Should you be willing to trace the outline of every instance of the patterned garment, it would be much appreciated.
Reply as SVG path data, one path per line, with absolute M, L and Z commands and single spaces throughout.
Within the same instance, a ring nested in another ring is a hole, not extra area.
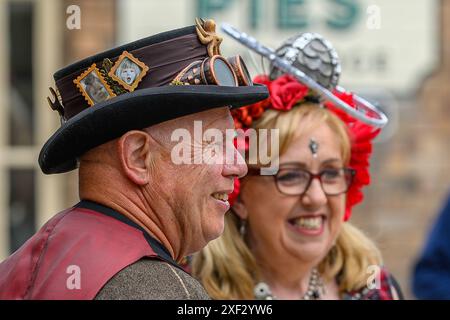
M 350 292 L 344 292 L 341 298 L 343 300 L 396 300 L 394 299 L 404 300 L 403 294 L 399 285 L 393 276 L 383 267 L 380 272 L 380 289 L 369 289 L 368 287 L 364 287 L 359 290 L 355 290 Z M 189 275 L 191 271 L 192 256 L 187 256 L 180 265 Z M 397 293 L 397 297 L 395 296 L 393 292 Z
M 344 293 L 342 299 L 345 300 L 392 300 L 397 299 L 404 300 L 403 295 L 399 286 L 397 282 L 393 276 L 388 273 L 386 269 L 382 268 L 380 275 L 380 288 L 370 289 L 367 287 L 363 287 L 362 289 Z M 397 293 L 398 298 L 394 296 L 393 291 Z

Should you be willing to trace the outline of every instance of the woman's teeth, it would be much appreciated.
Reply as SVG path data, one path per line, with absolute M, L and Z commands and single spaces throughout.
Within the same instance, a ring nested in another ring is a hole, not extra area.
M 322 224 L 322 216 L 319 216 L 315 217 L 302 217 L 295 219 L 294 224 L 299 227 L 312 230 L 316 230 L 320 228 Z
M 220 200 L 224 202 L 228 201 L 228 194 L 224 193 L 215 193 L 212 195 L 215 199 Z

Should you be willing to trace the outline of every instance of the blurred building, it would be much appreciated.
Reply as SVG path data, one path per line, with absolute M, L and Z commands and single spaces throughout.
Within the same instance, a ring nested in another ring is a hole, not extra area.
M 46 100 L 50 94 L 49 87 L 54 85 L 52 75 L 57 69 L 78 59 L 112 46 L 115 41 L 115 11 L 116 5 L 114 1 L 83 1 L 78 4 L 81 9 L 82 29 L 69 30 L 67 21 L 70 16 L 66 11 L 73 2 L 57 0 L 40 1 L 36 0 L 0 0 L 0 192 L 0 259 L 4 258 L 14 251 L 55 213 L 76 201 L 77 192 L 73 188 L 76 184 L 76 175 L 72 173 L 59 176 L 45 176 L 41 173 L 37 163 L 38 154 L 44 142 L 59 125 L 58 115 L 51 110 Z M 101 19 L 97 18 L 101 11 Z
M 76 0 L 0 0 L 0 260 L 14 251 L 50 217 L 60 210 L 78 201 L 76 172 L 55 176 L 44 176 L 37 165 L 38 150 L 59 124 L 58 114 L 50 109 L 45 98 L 50 95 L 48 87 L 53 86 L 52 73 L 63 66 L 97 52 L 142 37 L 193 23 L 195 16 L 211 17 L 220 22 L 227 21 L 272 47 L 277 47 L 284 39 L 298 32 L 309 31 L 321 33 L 334 44 L 341 58 L 343 71 L 341 85 L 378 101 L 392 120 L 376 144 L 372 164 L 373 183 L 366 193 L 366 202 L 356 208 L 352 221 L 366 231 L 380 246 L 385 258 L 385 263 L 396 276 L 409 297 L 411 297 L 409 281 L 411 266 L 421 247 L 427 231 L 450 186 L 450 106 L 450 0 L 396 0 L 350 0 L 346 1 L 304 0 L 147 0 Z M 236 42 L 226 36 L 221 49 L 225 55 L 239 53 L 251 62 L 252 73 L 263 72 L 260 62 Z

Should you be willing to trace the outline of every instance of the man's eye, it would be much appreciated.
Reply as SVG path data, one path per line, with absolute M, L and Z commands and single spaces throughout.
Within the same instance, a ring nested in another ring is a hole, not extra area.
M 225 147 L 224 141 L 222 141 L 219 139 L 214 139 L 210 141 L 208 141 L 207 146 L 210 147 L 218 147 L 222 148 Z

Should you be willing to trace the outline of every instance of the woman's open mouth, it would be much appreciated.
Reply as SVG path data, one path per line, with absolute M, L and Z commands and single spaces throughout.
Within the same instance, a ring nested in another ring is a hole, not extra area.
M 319 235 L 323 232 L 326 216 L 324 215 L 311 215 L 307 216 L 302 216 L 292 219 L 288 220 L 289 224 L 295 231 L 304 235 L 315 236 Z

